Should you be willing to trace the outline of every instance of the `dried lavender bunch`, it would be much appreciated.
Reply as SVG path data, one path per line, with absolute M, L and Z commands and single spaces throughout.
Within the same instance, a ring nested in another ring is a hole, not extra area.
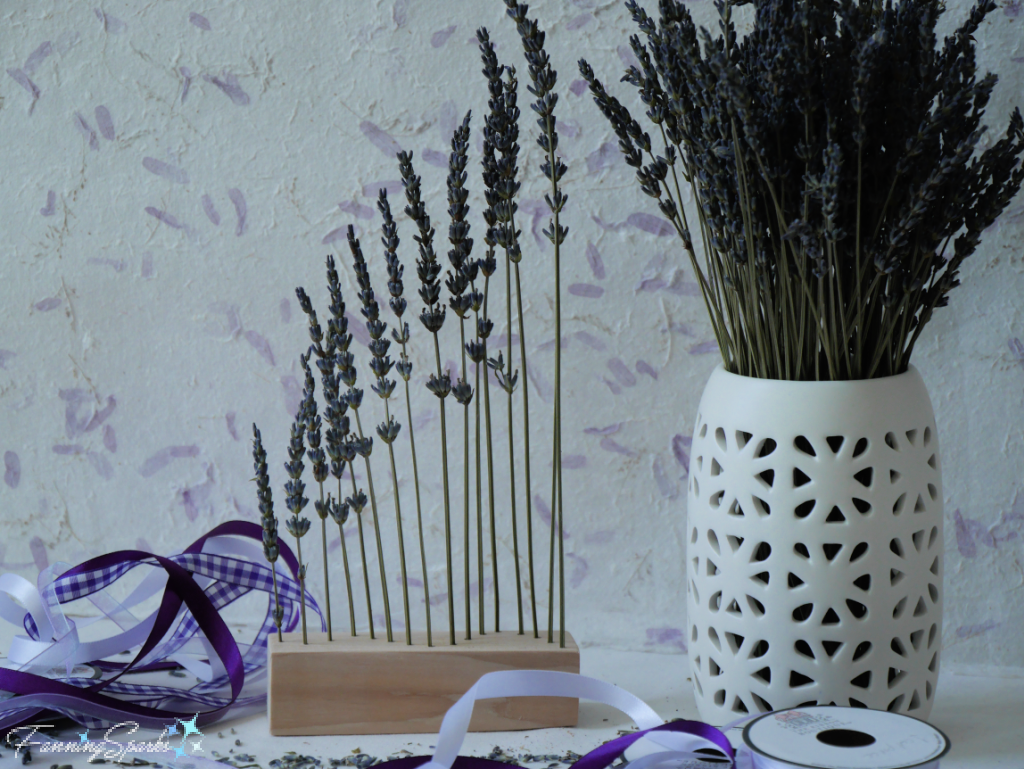
M 279 556 L 278 535 L 278 522 L 273 510 L 273 502 L 265 451 L 263 446 L 260 432 L 254 422 L 253 427 L 253 453 L 255 476 L 263 532 L 262 536 L 264 555 L 271 567 L 274 592 L 274 603 L 273 618 L 277 629 L 278 641 L 282 641 L 282 631 L 283 609 L 280 604 L 275 564 Z
M 447 273 L 446 284 L 450 294 L 449 305 L 459 318 L 462 374 L 452 389 L 453 395 L 464 411 L 464 591 L 467 641 L 471 639 L 470 560 L 470 469 L 469 446 L 469 407 L 474 391 L 467 381 L 467 362 L 465 332 L 465 320 L 474 303 L 470 288 L 469 258 L 474 241 L 468 237 L 470 226 L 466 218 L 469 212 L 468 197 L 466 166 L 471 113 L 467 112 L 461 125 L 453 135 L 447 182 L 448 208 L 451 219 L 449 227 L 449 241 L 453 247 L 447 252 L 452 269 Z
M 358 241 L 351 225 L 348 229 L 348 238 L 353 257 L 353 264 L 360 291 L 359 296 L 363 306 L 361 311 L 366 319 L 366 326 L 371 340 L 369 346 L 372 356 L 369 366 L 377 378 L 371 389 L 382 399 L 385 409 L 385 420 L 376 429 L 378 437 L 387 445 L 391 464 L 401 570 L 405 628 L 407 645 L 412 645 L 410 612 L 406 563 L 398 481 L 393 444 L 399 433 L 401 426 L 389 412 L 389 400 L 396 386 L 396 381 L 387 377 L 394 365 L 388 354 L 391 342 L 386 336 L 387 324 L 380 320 L 379 306 L 375 298 L 367 266 Z
M 582 59 L 579 67 L 640 183 L 676 228 L 696 272 L 727 369 L 744 375 L 789 380 L 850 380 L 893 375 L 905 371 L 922 329 L 957 284 L 959 268 L 1024 182 L 1024 120 L 1015 109 L 1004 137 L 974 156 L 985 127 L 980 124 L 997 77 L 978 74 L 973 36 L 997 4 L 981 0 L 957 30 L 937 49 L 936 24 L 945 6 L 938 0 L 902 0 L 894 4 L 777 0 L 756 3 L 752 32 L 738 41 L 730 2 L 717 0 L 722 36 L 696 28 L 686 8 L 674 0 L 662 1 L 657 21 L 632 0 L 626 4 L 646 41 L 635 35 L 629 41 L 641 65 L 627 70 L 625 79 L 636 87 L 662 142 L 657 146 Z M 704 255 L 703 266 L 697 260 L 679 192 L 679 174 L 694 190 Z
M 291 427 L 291 436 L 288 448 L 289 462 L 284 464 L 290 480 L 285 483 L 287 509 L 293 514 L 286 521 L 286 528 L 295 537 L 299 564 L 298 576 L 301 605 L 301 618 L 303 641 L 304 645 L 308 642 L 306 625 L 305 604 L 305 583 L 306 567 L 302 560 L 301 549 L 301 539 L 310 529 L 310 520 L 301 514 L 309 500 L 304 495 L 305 485 L 301 478 L 305 466 L 302 460 L 305 453 L 304 439 L 307 421 L 306 416 L 310 394 L 307 390 Z M 300 356 L 304 367 L 308 365 L 309 353 Z
M 546 155 L 539 168 L 551 184 L 551 191 L 544 196 L 552 215 L 544 234 L 553 244 L 555 288 L 555 386 L 553 425 L 552 515 L 549 578 L 549 606 L 548 641 L 553 642 L 554 543 L 557 519 L 559 590 L 559 630 L 560 646 L 565 647 L 565 601 L 561 448 L 561 265 L 560 261 L 561 247 L 569 229 L 560 223 L 560 214 L 567 200 L 559 185 L 567 169 L 557 153 L 558 137 L 554 111 L 559 96 L 553 91 L 557 83 L 557 75 L 544 48 L 545 35 L 536 21 L 528 18 L 528 5 L 505 0 L 508 16 L 515 21 L 522 43 L 531 81 L 528 90 L 536 99 L 530 106 L 538 116 L 539 133 L 536 141 Z M 533 579 L 531 562 L 531 588 Z
M 426 621 L 428 647 L 433 646 L 430 608 L 429 581 L 425 551 L 421 500 L 409 386 L 413 365 L 407 353 L 407 346 L 410 339 L 410 326 L 402 319 L 408 304 L 403 296 L 404 288 L 403 278 L 404 268 L 398 260 L 397 253 L 399 242 L 396 225 L 388 202 L 386 190 L 382 188 L 379 193 L 378 208 L 383 218 L 382 241 L 385 247 L 388 276 L 388 287 L 391 297 L 389 304 L 398 321 L 397 327 L 392 330 L 392 338 L 403 348 L 396 368 L 404 381 L 407 411 L 407 420 L 412 460 L 417 509 L 417 517 Z M 407 168 L 411 174 L 412 154 L 402 152 L 397 156 L 405 178 Z
M 455 637 L 449 483 L 445 399 L 451 391 L 451 381 L 449 372 L 442 373 L 438 334 L 442 327 L 446 316 L 446 308 L 440 301 L 440 283 L 438 279 L 441 268 L 434 251 L 433 240 L 435 232 L 420 196 L 421 178 L 414 173 L 410 155 L 407 162 L 400 165 L 407 203 L 405 213 L 416 222 L 419 234 L 413 237 L 418 245 L 417 271 L 421 286 L 418 292 L 426 307 L 421 311 L 420 320 L 434 338 L 437 373 L 430 375 L 426 388 L 438 398 L 441 421 L 441 442 L 448 598 L 449 630 L 449 645 L 456 645 Z
M 370 461 L 373 439 L 364 435 L 358 409 L 362 399 L 362 390 L 354 400 L 350 391 L 349 404 L 355 414 L 359 440 L 356 451 L 364 458 L 371 509 L 373 517 L 384 606 L 387 640 L 393 642 L 393 636 L 387 583 L 379 521 Z M 367 286 L 359 293 L 363 305 L 362 312 L 367 319 L 367 326 L 371 336 L 371 345 L 375 340 L 379 343 L 383 334 L 383 324 L 377 317 L 379 311 L 370 289 L 360 246 L 354 234 L 354 229 L 350 224 L 346 232 L 355 265 L 363 264 L 363 273 L 356 267 L 357 279 L 364 274 Z M 383 359 L 378 357 L 377 353 L 380 349 L 378 344 L 376 352 L 371 346 L 371 369 L 376 374 L 383 365 Z M 389 397 L 395 385 L 392 380 L 390 386 L 383 398 Z M 371 389 L 379 393 L 377 386 L 371 385 Z M 403 593 L 407 592 L 403 579 Z M 404 549 L 403 551 L 403 576 L 404 574 Z M 386 345 L 390 343 L 386 339 L 382 341 Z M 386 368 L 390 370 L 390 359 Z
M 323 485 L 329 474 L 326 451 L 321 447 L 321 420 L 317 412 L 317 405 L 314 395 L 315 383 L 307 358 L 302 361 L 305 377 L 305 390 L 308 394 L 306 420 L 307 457 L 310 461 L 314 479 L 318 484 L 320 500 L 314 501 L 314 508 L 321 521 L 323 571 L 324 575 L 328 640 L 333 640 L 332 629 L 327 546 L 326 520 L 329 509 L 325 503 Z M 295 290 L 300 306 L 308 317 L 310 338 L 313 342 L 311 349 L 317 356 L 317 365 L 328 380 L 333 380 L 333 350 L 330 355 L 322 347 L 323 333 L 318 321 L 316 313 L 306 292 L 301 287 Z M 329 394 L 325 392 L 325 397 L 329 399 Z

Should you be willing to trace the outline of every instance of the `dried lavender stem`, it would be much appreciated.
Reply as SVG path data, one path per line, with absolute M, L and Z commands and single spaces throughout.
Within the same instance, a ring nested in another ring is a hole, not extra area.
M 496 537 L 496 524 L 494 482 L 493 449 L 490 398 L 489 400 L 489 376 L 485 363 L 484 378 L 484 398 L 485 426 L 487 450 L 487 461 L 490 529 L 492 566 L 492 577 L 494 588 L 495 632 L 500 632 L 500 601 L 499 578 Z M 484 295 L 483 318 L 487 322 L 487 311 L 489 279 L 486 275 L 484 282 Z M 483 360 L 487 361 L 487 338 L 483 338 L 484 352 Z
M 478 635 L 485 635 L 484 569 L 483 564 L 483 527 L 481 444 L 480 371 L 481 362 L 477 361 L 475 367 L 475 390 L 476 396 L 475 403 L 476 493 L 477 519 L 477 547 L 478 605 Z M 475 319 L 479 324 L 479 312 L 475 312 Z
M 532 499 L 529 414 L 528 378 L 523 308 L 519 265 L 517 261 L 515 265 L 516 291 L 522 374 L 523 416 L 523 425 L 525 460 L 525 476 L 528 566 L 530 589 L 530 598 L 534 638 L 539 638 L 536 603 L 532 522 Z M 560 346 L 560 339 L 556 339 L 556 346 Z
M 511 515 L 517 598 L 518 626 L 518 635 L 524 635 L 524 625 L 522 603 L 522 593 L 516 509 L 514 443 L 513 402 L 513 391 L 511 386 L 512 366 L 512 338 L 511 260 L 509 247 L 505 247 L 506 264 L 507 345 L 508 363 L 508 412 L 509 461 L 510 491 L 510 509 Z
M 374 639 L 375 635 L 372 608 L 371 595 L 369 585 L 368 563 L 367 561 L 362 516 L 362 511 L 356 513 L 364 578 L 364 583 L 367 605 L 370 638 Z M 354 462 L 350 461 L 349 464 L 353 490 L 353 498 L 359 493 L 356 485 L 354 467 Z
M 406 641 L 408 645 L 412 645 L 410 611 L 405 553 L 397 473 L 392 442 L 387 442 L 391 466 L 393 483 L 401 567 L 401 573 L 403 592 L 403 601 Z M 388 399 L 384 399 L 385 411 L 386 416 L 385 423 L 390 424 L 390 415 L 388 405 Z
M 301 538 L 296 536 L 297 551 L 297 555 L 299 567 L 299 580 L 300 594 L 302 641 L 304 645 L 308 643 L 307 636 L 305 593 L 304 577 L 302 571 L 303 564 L 301 550 Z
M 322 548 L 323 566 L 325 582 L 325 593 L 326 615 L 328 639 L 329 641 L 333 640 L 329 586 L 328 564 L 326 534 L 326 518 L 321 518 Z M 324 504 L 323 483 L 318 481 L 321 506 Z
M 432 647 L 432 637 L 428 575 L 424 541 L 422 511 L 421 504 L 416 450 L 415 445 L 409 383 L 405 379 L 405 390 L 409 433 L 412 458 L 417 508 L 417 516 L 419 540 L 421 556 L 421 564 L 426 617 L 427 641 L 428 647 Z M 402 349 L 405 356 L 406 346 L 403 342 Z
M 383 597 L 386 625 L 386 635 L 389 642 L 393 641 L 392 627 L 383 552 L 375 494 L 369 457 L 363 457 L 367 473 L 367 479 L 374 525 L 376 542 L 378 552 L 379 566 Z M 355 416 L 360 439 L 364 440 L 364 436 L 358 409 L 353 408 Z
M 274 591 L 275 610 L 280 606 L 279 598 L 278 585 L 276 577 L 276 567 L 274 563 L 270 563 L 271 567 Z M 277 631 L 278 641 L 282 643 L 283 639 L 281 625 L 280 621 L 275 621 Z
M 441 434 L 442 441 L 443 491 L 445 522 L 446 561 L 447 572 L 448 604 L 450 645 L 456 645 L 455 632 L 453 585 L 452 547 L 450 509 L 450 498 L 448 480 L 449 475 L 448 469 L 446 421 L 446 414 L 444 398 L 440 398 Z M 438 333 L 434 332 L 434 338 L 438 377 L 441 378 L 441 360 L 438 337 Z
M 463 405 L 464 411 L 464 591 L 466 627 L 465 634 L 466 640 L 471 640 L 471 606 L 470 583 L 470 469 L 469 446 L 469 403 Z M 462 381 L 465 382 L 467 374 L 464 319 L 460 317 L 460 335 L 462 355 Z
M 353 637 L 357 635 L 356 630 L 354 604 L 350 572 L 347 550 L 343 526 L 340 522 L 338 525 L 343 557 L 343 562 L 348 600 L 348 604 L 350 619 L 350 632 Z M 338 481 L 338 500 L 342 500 L 341 478 L 339 476 Z

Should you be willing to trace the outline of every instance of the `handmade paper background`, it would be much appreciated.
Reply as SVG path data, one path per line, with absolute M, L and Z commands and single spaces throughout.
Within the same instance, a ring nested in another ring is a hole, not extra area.
M 474 31 L 488 25 L 502 61 L 515 63 L 527 81 L 518 37 L 499 0 L 388 0 L 369 2 L 66 3 L 8 0 L 0 13 L 5 76 L 0 77 L 0 231 L 3 235 L 0 269 L 0 568 L 33 577 L 44 566 L 130 546 L 163 553 L 182 546 L 219 521 L 256 517 L 250 450 L 251 423 L 258 420 L 267 441 L 281 511 L 285 436 L 302 387 L 297 357 L 308 339 L 292 287 L 303 284 L 324 311 L 323 256 L 335 252 L 355 318 L 344 229 L 355 223 L 380 291 L 385 290 L 375 197 L 381 185 L 400 198 L 395 151 L 414 150 L 431 214 L 445 237 L 444 167 L 452 130 L 468 108 L 474 109 L 470 183 L 475 237 L 481 242 L 479 152 L 486 93 Z M 617 79 L 632 57 L 626 42 L 634 26 L 619 2 L 536 2 L 560 79 L 558 116 L 569 197 L 564 281 L 566 553 L 570 627 L 582 642 L 684 652 L 684 542 L 686 469 L 692 421 L 704 381 L 719 360 L 695 281 L 667 224 L 639 191 L 575 70 L 584 54 L 619 95 L 634 99 Z M 1024 311 L 1024 200 L 1018 197 L 984 239 L 948 309 L 939 312 L 915 354 L 936 406 L 945 467 L 947 577 L 946 662 L 1024 666 Z M 523 87 L 524 274 L 534 439 L 533 490 L 540 588 L 549 516 L 553 329 L 551 252 L 539 232 L 546 223 L 528 95 Z M 444 626 L 444 582 L 436 404 L 421 385 L 432 358 L 423 329 L 414 322 L 414 409 L 428 510 L 435 628 Z M 1019 0 L 1006 0 L 978 32 L 980 65 L 1001 75 L 986 121 L 997 139 L 1024 84 L 1024 17 Z M 393 611 L 401 617 L 393 509 L 382 445 L 375 454 Z M 511 574 L 506 469 L 497 492 L 505 574 Z M 405 436 L 398 443 L 405 515 L 415 510 Z M 399 215 L 408 292 L 415 288 L 411 222 Z M 453 501 L 461 512 L 461 446 L 452 451 Z M 366 334 L 354 323 L 362 385 L 368 383 Z M 943 35 L 967 14 L 967 2 L 950 0 Z M 507 468 L 506 432 L 497 421 L 498 468 Z M 715 23 L 710 2 L 689 5 L 701 24 Z M 444 355 L 458 359 L 451 320 Z M 368 389 L 365 410 L 376 420 L 379 403 Z M 320 563 L 315 554 L 310 569 L 319 593 Z M 504 334 L 502 299 L 492 309 Z M 505 628 L 515 620 L 511 602 L 504 607 Z M 512 580 L 506 575 L 501 594 L 511 600 Z

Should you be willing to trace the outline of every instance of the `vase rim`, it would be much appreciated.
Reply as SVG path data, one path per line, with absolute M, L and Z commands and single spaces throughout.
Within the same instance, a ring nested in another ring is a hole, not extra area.
M 726 370 L 724 362 L 719 362 L 713 371 L 716 376 L 767 383 L 778 385 L 791 385 L 795 386 L 802 385 L 858 385 L 870 383 L 896 382 L 908 378 L 921 378 L 920 371 L 912 364 L 908 364 L 907 370 L 899 374 L 861 379 L 829 380 L 790 380 L 741 375 Z

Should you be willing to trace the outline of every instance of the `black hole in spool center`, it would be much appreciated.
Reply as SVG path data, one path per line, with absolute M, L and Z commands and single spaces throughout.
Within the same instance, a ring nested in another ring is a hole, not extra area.
M 869 734 L 855 730 L 843 729 L 830 729 L 819 732 L 816 735 L 817 740 L 829 746 L 851 748 L 864 747 L 872 744 L 877 740 Z

